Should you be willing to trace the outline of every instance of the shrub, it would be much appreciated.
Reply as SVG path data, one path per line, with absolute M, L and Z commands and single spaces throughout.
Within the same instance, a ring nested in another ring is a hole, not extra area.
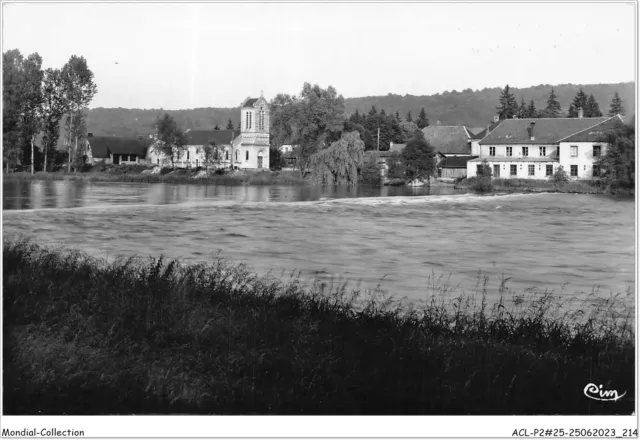
M 376 185 L 381 185 L 381 176 L 380 167 L 378 164 L 378 159 L 376 155 L 373 154 L 366 156 L 366 157 L 360 170 L 360 181 L 365 184 Z
M 472 187 L 473 190 L 479 193 L 489 192 L 493 190 L 491 181 L 492 173 L 491 168 L 485 159 L 480 166 L 477 172 L 475 183 Z
M 562 165 L 560 165 L 556 170 L 552 177 L 550 178 L 555 182 L 565 182 L 569 180 L 569 177 L 567 173 L 564 169 Z

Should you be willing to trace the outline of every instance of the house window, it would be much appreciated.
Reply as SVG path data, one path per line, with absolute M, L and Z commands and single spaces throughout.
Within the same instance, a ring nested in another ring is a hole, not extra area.
M 249 159 L 249 152 L 247 149 L 246 154 L 246 159 L 244 160 L 248 161 Z
M 570 171 L 570 175 L 573 177 L 577 177 L 578 175 L 578 166 L 576 165 L 571 165 Z
M 558 158 L 560 155 L 560 146 L 558 146 L 556 152 Z
M 225 160 L 229 160 L 229 151 L 227 151 L 229 150 L 225 151 Z
M 238 161 L 238 152 L 236 149 L 235 156 L 235 160 Z
M 489 151 L 490 156 L 495 156 L 495 147 L 491 147 L 490 146 Z
M 535 165 L 528 165 L 528 175 L 530 176 L 534 176 L 535 174 Z
M 553 172 L 553 165 L 546 165 L 546 176 L 552 176 Z
M 516 176 L 517 174 L 517 165 L 510 165 L 510 175 L 512 176 Z
M 159 164 L 159 157 L 157 160 L 157 164 Z
M 570 153 L 571 157 L 577 157 L 578 155 L 578 147 L 576 146 L 571 146 L 570 149 Z
M 476 174 L 478 176 L 482 176 L 483 174 L 482 165 L 480 164 L 477 165 Z
M 508 156 L 512 156 L 512 147 L 506 147 L 506 155 Z
M 593 148 L 593 157 L 600 157 L 601 155 L 601 146 L 599 145 L 594 145 Z
M 592 174 L 593 177 L 600 177 L 600 167 L 597 165 L 593 165 L 593 169 Z
M 188 149 L 187 152 L 186 158 L 188 161 L 190 156 L 189 153 L 190 153 Z
M 196 159 L 195 163 L 196 161 L 196 167 L 198 167 L 198 159 Z
M 528 147 L 522 147 L 522 156 L 528 156 Z
M 540 155 L 541 157 L 546 156 L 546 147 L 539 147 L 540 153 Z
M 441 178 L 442 176 L 442 168 L 438 168 L 438 177 Z

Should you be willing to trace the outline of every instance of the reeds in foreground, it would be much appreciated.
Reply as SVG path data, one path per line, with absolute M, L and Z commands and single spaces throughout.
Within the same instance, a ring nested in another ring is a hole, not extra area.
M 631 414 L 635 399 L 634 338 L 630 315 L 615 313 L 617 299 L 605 301 L 581 312 L 559 313 L 561 302 L 553 293 L 531 294 L 529 298 L 507 298 L 490 307 L 486 302 L 486 284 L 467 297 L 452 298 L 446 285 L 432 279 L 431 298 L 418 305 L 394 300 L 379 289 L 365 292 L 317 282 L 305 287 L 296 273 L 287 279 L 254 276 L 246 267 L 218 259 L 206 264 L 182 265 L 179 261 L 122 259 L 112 262 L 95 259 L 77 251 L 43 248 L 25 241 L 4 242 L 3 249 L 4 400 L 5 414 L 335 414 Z M 588 399 L 582 390 L 590 383 L 628 393 L 616 403 Z

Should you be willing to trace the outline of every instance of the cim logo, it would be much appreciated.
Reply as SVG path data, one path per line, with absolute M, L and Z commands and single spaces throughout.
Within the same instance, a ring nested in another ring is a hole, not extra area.
M 596 400 L 601 401 L 616 401 L 622 398 L 626 393 L 626 391 L 619 396 L 617 390 L 604 390 L 602 385 L 597 386 L 596 384 L 590 383 L 584 388 L 584 393 L 586 397 Z

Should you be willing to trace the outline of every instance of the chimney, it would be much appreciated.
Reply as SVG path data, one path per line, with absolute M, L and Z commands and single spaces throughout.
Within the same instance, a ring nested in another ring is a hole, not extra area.
M 531 121 L 529 131 L 530 137 L 530 141 L 535 141 L 535 135 L 534 130 L 536 121 Z
M 583 118 L 584 116 L 584 112 L 582 108 L 579 108 L 578 111 L 578 118 Z
M 88 132 L 87 134 L 87 138 L 91 138 L 93 137 L 93 133 L 92 132 Z
M 497 123 L 499 120 L 499 115 L 495 115 L 493 118 L 493 123 Z

